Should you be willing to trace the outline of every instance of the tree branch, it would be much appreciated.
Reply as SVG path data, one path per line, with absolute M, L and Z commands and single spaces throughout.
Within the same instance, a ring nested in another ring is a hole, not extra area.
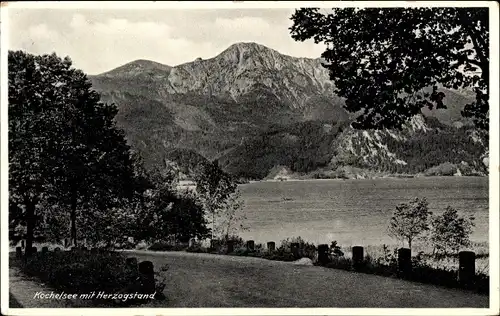
M 465 56 L 461 55 L 458 55 L 457 58 L 458 64 L 461 65 L 465 63 L 469 63 L 482 69 L 482 63 L 475 60 L 470 59 Z
M 460 19 L 465 30 L 467 35 L 470 37 L 473 43 L 474 49 L 480 61 L 477 65 L 482 71 L 483 76 L 488 73 L 489 62 L 485 55 L 484 55 L 486 47 L 486 43 L 481 40 L 482 44 L 479 44 L 480 36 L 477 36 L 476 32 L 471 26 L 471 22 L 468 16 L 463 14 L 459 14 Z M 489 78 L 484 78 L 487 79 Z

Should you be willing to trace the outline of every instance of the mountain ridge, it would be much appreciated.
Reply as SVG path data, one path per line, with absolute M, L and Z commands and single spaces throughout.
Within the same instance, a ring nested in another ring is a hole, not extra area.
M 261 44 L 245 42 L 240 42 L 232 45 L 214 57 L 171 66 L 141 59 L 129 63 L 97 76 L 89 76 L 95 90 L 101 93 L 103 101 L 117 103 L 119 110 L 117 121 L 119 126 L 123 128 L 132 147 L 141 152 L 149 164 L 161 164 L 169 157 L 185 165 L 182 159 L 199 161 L 198 154 L 210 160 L 219 159 L 225 168 L 235 174 L 241 174 L 240 170 L 255 169 L 253 174 L 246 177 L 262 178 L 273 166 L 282 165 L 304 172 L 311 172 L 319 168 L 338 167 L 338 159 L 332 164 L 336 155 L 340 155 L 338 144 L 344 142 L 345 138 L 367 143 L 369 138 L 360 138 L 357 132 L 346 133 L 346 126 L 354 117 L 344 109 L 344 100 L 336 95 L 327 70 L 321 64 L 321 59 L 301 58 L 284 55 Z M 460 116 L 460 110 L 471 98 L 461 93 L 449 90 L 448 94 L 453 103 L 448 110 L 423 111 L 424 117 L 434 117 L 445 125 L 437 128 L 445 133 L 451 143 L 453 138 L 464 139 L 459 127 L 468 123 Z M 253 168 L 249 148 L 261 153 L 262 167 Z M 379 168 L 373 161 L 360 163 L 358 167 Z M 386 155 L 377 158 L 385 167 L 392 158 Z M 339 133 L 322 133 L 327 129 L 334 130 L 338 128 L 344 129 Z M 351 157 L 341 163 L 356 165 L 356 160 Z M 470 164 L 477 166 L 469 154 L 459 154 L 467 158 Z M 477 148 L 465 141 L 468 145 L 463 148 L 464 152 Z M 262 151 L 255 146 L 265 146 L 267 151 Z M 354 152 L 349 155 L 359 155 L 363 151 Z M 387 140 L 395 148 L 402 148 Z M 416 170 L 421 170 L 419 166 L 412 166 Z M 275 130 L 274 136 L 268 133 Z M 423 124 L 429 124 L 426 118 Z
M 315 61 L 320 61 L 324 60 L 320 57 L 316 58 L 302 57 L 297 57 L 285 54 L 282 53 L 274 49 L 258 43 L 254 42 L 237 42 L 232 44 L 227 48 L 223 50 L 218 54 L 210 58 L 204 59 L 200 57 L 194 60 L 181 63 L 173 66 L 155 61 L 152 60 L 140 59 L 133 60 L 126 63 L 121 66 L 116 67 L 112 69 L 98 74 L 92 75 L 92 77 L 104 76 L 111 72 L 119 69 L 127 65 L 131 65 L 149 63 L 152 65 L 155 65 L 161 68 L 172 68 L 181 66 L 199 61 L 206 60 L 214 59 L 223 54 L 235 50 L 248 49 L 248 47 L 252 47 L 257 48 L 261 50 L 268 50 L 280 55 L 291 58 L 308 60 Z

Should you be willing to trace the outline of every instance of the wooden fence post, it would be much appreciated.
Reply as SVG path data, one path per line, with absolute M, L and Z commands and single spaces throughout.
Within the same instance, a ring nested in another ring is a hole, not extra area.
M 234 252 L 234 240 L 227 240 L 227 254 L 229 254 L 233 252 Z
M 155 289 L 154 268 L 154 264 L 150 261 L 143 261 L 139 263 L 138 268 L 140 276 L 141 286 L 144 294 L 150 294 L 154 293 Z
M 361 246 L 353 246 L 352 249 L 352 256 L 353 268 L 356 270 L 360 270 L 361 266 L 362 268 L 364 257 L 364 248 Z
M 275 251 L 276 244 L 274 243 L 276 242 L 271 241 L 269 242 L 267 242 L 267 246 L 268 252 L 272 252 Z
M 472 285 L 474 280 L 475 274 L 475 253 L 471 251 L 460 251 L 459 254 L 459 281 L 463 286 L 467 287 Z
M 294 258 L 297 259 L 299 258 L 299 243 L 291 243 L 291 251 L 293 255 Z
M 328 250 L 329 248 L 327 244 L 321 244 L 319 245 L 318 246 L 318 262 L 322 265 L 326 265 L 329 261 Z
M 411 249 L 405 248 L 402 248 L 398 249 L 398 275 L 403 278 L 409 278 L 411 274 L 412 267 L 411 258 Z
M 248 240 L 247 243 L 247 250 L 253 251 L 255 247 L 255 243 L 254 240 Z

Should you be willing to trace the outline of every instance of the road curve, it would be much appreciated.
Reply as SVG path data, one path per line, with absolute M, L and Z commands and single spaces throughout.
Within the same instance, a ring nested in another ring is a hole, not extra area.
M 157 272 L 163 265 L 168 265 L 168 270 L 161 273 L 166 277 L 167 285 L 164 293 L 167 297 L 167 301 L 152 301 L 147 307 L 268 307 L 315 307 L 340 308 L 489 308 L 489 297 L 469 292 L 406 281 L 397 279 L 313 266 L 300 266 L 292 263 L 266 260 L 257 258 L 174 252 L 127 251 L 128 255 L 136 257 L 139 261 L 148 260 L 152 261 Z

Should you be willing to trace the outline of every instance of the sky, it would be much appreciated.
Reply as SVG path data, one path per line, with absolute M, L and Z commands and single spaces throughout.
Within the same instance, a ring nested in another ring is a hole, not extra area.
M 192 61 L 199 57 L 204 59 L 214 57 L 232 44 L 239 42 L 255 42 L 272 48 L 286 55 L 315 58 L 320 57 L 325 47 L 312 41 L 297 42 L 292 39 L 288 29 L 292 24 L 290 18 L 295 10 L 286 8 L 274 9 L 159 9 L 153 10 L 79 9 L 32 9 L 10 8 L 8 12 L 9 26 L 9 49 L 16 50 L 20 49 L 36 54 L 42 54 L 55 52 L 60 56 L 70 56 L 74 66 L 91 75 L 102 73 L 137 59 L 146 59 L 173 66 Z

